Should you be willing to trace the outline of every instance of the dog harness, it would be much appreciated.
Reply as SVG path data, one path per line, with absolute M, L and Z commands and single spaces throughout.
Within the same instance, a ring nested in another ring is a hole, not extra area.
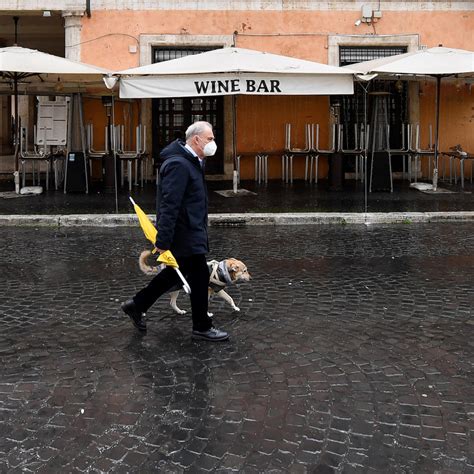
M 232 280 L 227 268 L 225 260 L 220 262 L 213 260 L 208 263 L 208 267 L 210 271 L 210 278 L 209 285 L 213 291 L 217 293 L 222 290 L 228 285 L 232 284 Z

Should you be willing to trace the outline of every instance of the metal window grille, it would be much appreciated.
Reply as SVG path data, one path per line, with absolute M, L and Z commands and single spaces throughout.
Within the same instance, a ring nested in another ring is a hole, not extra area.
M 192 47 L 184 48 L 173 47 L 171 48 L 167 47 L 166 49 L 162 48 L 155 47 L 153 50 L 153 61 L 154 63 L 166 61 L 184 57 L 189 55 L 193 55 L 212 50 L 213 48 Z
M 341 46 L 339 50 L 339 60 L 340 66 L 344 66 L 364 61 L 366 61 L 394 55 L 406 53 L 408 48 L 404 47 L 387 47 L 379 46 L 375 47 L 347 46 Z

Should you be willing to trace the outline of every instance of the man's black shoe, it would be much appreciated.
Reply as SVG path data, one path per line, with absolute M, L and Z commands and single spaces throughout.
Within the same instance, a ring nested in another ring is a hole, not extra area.
M 122 303 L 121 308 L 131 319 L 136 328 L 140 331 L 146 332 L 146 324 L 143 319 L 144 313 L 141 313 L 137 308 L 133 300 L 127 300 L 126 302 Z
M 192 339 L 201 339 L 214 342 L 227 340 L 229 338 L 229 334 L 226 332 L 213 327 L 206 331 L 200 331 L 192 330 Z

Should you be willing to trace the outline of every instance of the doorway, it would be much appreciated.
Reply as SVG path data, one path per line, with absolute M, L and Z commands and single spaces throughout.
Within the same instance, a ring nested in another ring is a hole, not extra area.
M 178 138 L 184 139 L 187 127 L 196 120 L 203 120 L 212 124 L 214 128 L 215 137 L 222 137 L 221 142 L 217 139 L 218 148 L 215 156 L 206 163 L 206 175 L 219 175 L 224 173 L 224 147 L 223 140 L 224 134 L 223 123 L 224 114 L 223 97 L 191 97 L 189 98 L 174 98 L 152 99 L 152 151 L 154 162 L 158 163 L 159 155 L 162 149 L 172 141 Z M 211 50 L 216 48 L 169 48 L 153 47 L 153 62 L 160 62 L 200 53 Z

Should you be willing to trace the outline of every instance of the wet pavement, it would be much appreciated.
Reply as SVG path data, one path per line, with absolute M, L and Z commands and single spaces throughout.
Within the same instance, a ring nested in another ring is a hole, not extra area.
M 242 310 L 236 314 L 220 300 L 210 302 L 217 325 L 231 332 L 231 340 L 220 344 L 191 341 L 189 316 L 176 316 L 163 298 L 148 312 L 148 335 L 141 337 L 119 309 L 119 303 L 147 283 L 137 266 L 137 254 L 148 246 L 139 228 L 1 228 L 0 282 L 4 292 L 0 307 L 0 472 L 258 472 L 463 473 L 474 472 L 472 441 L 474 409 L 473 365 L 474 222 L 450 224 L 405 224 L 386 226 L 253 226 L 238 228 L 210 227 L 211 258 L 236 257 L 246 262 L 254 280 L 228 290 Z M 189 310 L 189 300 L 181 294 L 179 304 Z
M 242 181 L 240 188 L 256 193 L 231 198 L 220 195 L 214 191 L 232 189 L 232 182 L 209 181 L 209 213 L 290 212 L 381 212 L 441 212 L 474 211 L 473 184 L 467 181 L 463 191 L 459 184 L 440 183 L 440 188 L 450 192 L 428 194 L 410 188 L 407 181 L 394 181 L 394 192 L 379 192 L 367 193 L 367 210 L 364 185 L 353 180 L 347 180 L 342 191 L 330 191 L 327 180 L 320 180 L 317 185 L 298 180 L 291 184 L 286 184 L 277 179 L 265 184 L 258 184 L 254 181 Z M 103 194 L 96 188 L 92 188 L 90 194 L 76 193 L 65 194 L 60 191 L 51 190 L 35 196 L 12 197 L 12 183 L 2 182 L 0 186 L 0 215 L 63 214 L 93 214 L 116 213 L 115 194 Z M 144 188 L 134 187 L 131 194 L 138 203 L 148 212 L 153 213 L 155 206 L 155 185 L 147 182 Z M 118 213 L 128 213 L 133 212 L 128 196 L 128 190 L 121 188 L 118 197 Z

